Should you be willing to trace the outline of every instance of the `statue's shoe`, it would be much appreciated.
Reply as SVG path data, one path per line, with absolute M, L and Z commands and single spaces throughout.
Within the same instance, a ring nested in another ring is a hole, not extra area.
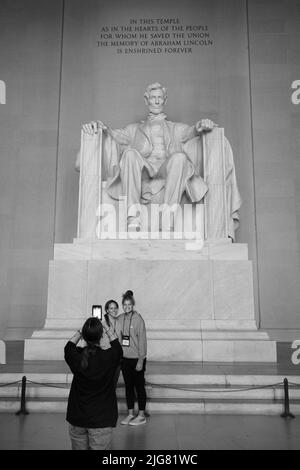
M 127 229 L 129 233 L 130 232 L 140 232 L 141 228 L 140 229 L 140 224 L 136 224 L 130 223 L 132 224 L 129 224 Z
M 137 232 L 141 231 L 141 223 L 139 218 L 132 217 L 128 217 L 128 223 L 127 230 L 130 232 Z

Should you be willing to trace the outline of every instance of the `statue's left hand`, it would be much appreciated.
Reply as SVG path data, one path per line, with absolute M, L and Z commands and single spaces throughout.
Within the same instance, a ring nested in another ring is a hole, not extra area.
M 196 127 L 197 132 L 201 133 L 202 132 L 207 132 L 211 131 L 214 127 L 217 127 L 217 125 L 212 121 L 208 119 L 203 119 L 197 122 L 195 127 Z

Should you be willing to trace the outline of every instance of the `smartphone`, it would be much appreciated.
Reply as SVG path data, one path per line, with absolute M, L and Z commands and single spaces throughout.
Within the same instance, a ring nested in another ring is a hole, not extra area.
M 100 305 L 93 305 L 92 308 L 92 315 L 93 317 L 97 317 L 100 320 L 102 320 L 102 306 Z

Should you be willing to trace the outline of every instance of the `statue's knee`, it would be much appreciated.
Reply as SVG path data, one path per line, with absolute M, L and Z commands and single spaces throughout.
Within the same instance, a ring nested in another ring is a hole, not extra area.
M 181 152 L 175 152 L 170 158 L 168 162 L 168 165 L 169 167 L 173 165 L 174 163 L 177 167 L 179 164 L 183 165 L 187 161 L 187 157 L 186 157 L 185 153 Z
M 123 151 L 121 163 L 124 165 L 131 165 L 135 164 L 138 160 L 139 158 L 139 154 L 133 149 L 127 149 Z

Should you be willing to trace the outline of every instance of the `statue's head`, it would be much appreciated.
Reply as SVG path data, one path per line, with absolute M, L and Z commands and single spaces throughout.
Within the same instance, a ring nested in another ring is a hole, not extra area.
M 148 86 L 144 95 L 145 102 L 148 107 L 149 111 L 150 112 L 154 114 L 160 114 L 163 110 L 165 104 L 167 100 L 167 89 L 161 85 L 162 84 L 156 82 L 156 83 L 151 84 Z

